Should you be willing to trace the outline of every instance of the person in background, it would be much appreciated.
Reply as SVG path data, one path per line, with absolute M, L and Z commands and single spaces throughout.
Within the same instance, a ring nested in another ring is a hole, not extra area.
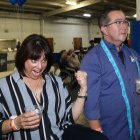
M 78 70 L 80 66 L 80 62 L 78 56 L 74 51 L 73 49 L 69 49 L 67 55 L 68 53 L 67 59 L 69 67 L 74 68 L 72 69 Z
M 86 101 L 85 108 L 85 115 L 89 122 L 90 128 L 97 131 L 102 132 L 111 140 L 137 140 L 139 136 L 140 128 L 140 97 L 139 90 L 136 91 L 137 86 L 136 81 L 138 81 L 140 77 L 140 67 L 139 69 L 140 58 L 138 54 L 133 50 L 127 46 L 123 43 L 127 37 L 129 22 L 126 18 L 126 16 L 122 10 L 119 7 L 115 6 L 106 9 L 102 12 L 99 18 L 99 27 L 102 33 L 103 37 L 99 45 L 98 45 L 86 54 L 81 64 L 80 70 L 87 72 L 88 78 L 88 97 Z
M 25 38 L 17 52 L 15 59 L 15 63 L 17 70 L 12 74 L 4 78 L 0 79 L 0 139 L 2 139 L 2 134 L 6 134 L 8 140 L 67 140 L 77 138 L 80 140 L 107 140 L 103 134 L 85 127 L 78 125 L 74 123 L 78 118 L 82 112 L 86 97 L 87 97 L 87 76 L 86 72 L 78 71 L 75 76 L 80 86 L 80 90 L 77 97 L 76 101 L 72 104 L 69 94 L 60 77 L 49 75 L 48 72 L 51 66 L 52 57 L 52 53 L 49 48 L 46 38 L 41 35 L 33 34 Z M 42 114 L 38 115 L 38 109 L 30 112 L 25 112 L 25 107 L 29 106 L 32 107 L 35 105 L 39 107 L 42 106 L 43 110 Z
M 18 41 L 16 47 L 17 51 L 18 50 L 21 44 L 20 41 Z
M 83 58 L 85 54 L 84 49 L 85 48 L 81 47 L 79 48 L 80 52 L 78 54 L 79 62 L 80 60 L 80 63 Z
M 88 47 L 88 51 L 95 47 L 94 44 L 94 40 L 90 40 L 89 42 L 90 46 Z
M 60 53 L 60 62 L 59 63 L 60 69 L 64 69 L 67 65 L 68 67 L 67 55 L 68 57 L 67 52 L 66 50 L 61 50 Z

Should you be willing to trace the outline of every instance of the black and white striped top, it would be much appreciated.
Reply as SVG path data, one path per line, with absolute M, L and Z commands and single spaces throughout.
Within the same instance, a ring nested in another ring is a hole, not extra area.
M 5 119 L 9 119 L 12 116 L 17 115 L 17 116 L 23 113 L 24 113 L 24 107 L 27 106 L 35 105 L 39 104 L 43 105 L 44 109 L 41 123 L 38 129 L 30 130 L 21 130 L 16 132 L 12 132 L 8 134 L 8 140 L 61 140 L 61 138 L 63 131 L 66 126 L 71 124 L 74 123 L 72 116 L 71 105 L 72 107 L 71 99 L 66 88 L 63 85 L 61 78 L 48 75 L 44 76 L 45 82 L 41 96 L 41 102 L 39 103 L 34 96 L 31 91 L 25 84 L 22 78 L 17 71 L 10 76 L 5 77 L 7 78 L 2 78 L 0 81 L 0 130 L 1 131 L 2 121 Z M 0 133 L 0 136 L 2 133 L 0 131 Z

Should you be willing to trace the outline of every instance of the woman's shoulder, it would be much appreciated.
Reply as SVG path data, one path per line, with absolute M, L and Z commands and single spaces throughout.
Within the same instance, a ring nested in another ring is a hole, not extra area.
M 46 79 L 51 80 L 56 80 L 57 82 L 61 82 L 62 81 L 61 77 L 54 74 L 45 74 L 45 80 L 48 80 Z
M 13 73 L 13 71 L 3 71 L 5 72 L 0 72 L 0 78 L 4 78 L 9 75 Z
M 6 84 L 8 79 L 9 79 L 9 81 L 11 76 L 13 80 L 14 78 L 15 81 L 19 81 L 17 80 L 20 79 L 20 75 L 19 75 L 18 71 L 14 70 L 16 71 L 8 71 L 3 73 L 3 75 L 1 75 L 0 79 L 0 83 L 2 86 L 5 82 Z M 1 74 L 2 74 L 2 73 L 1 72 Z

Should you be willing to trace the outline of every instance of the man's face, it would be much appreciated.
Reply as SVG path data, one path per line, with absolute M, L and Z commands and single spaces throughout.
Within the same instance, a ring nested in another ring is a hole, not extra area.
M 61 56 L 61 58 L 66 58 L 67 56 L 67 51 L 64 51 Z
M 106 26 L 102 27 L 101 28 L 101 29 L 103 33 L 106 40 L 110 42 L 116 44 L 114 45 L 119 45 L 123 42 L 124 42 L 127 36 L 128 29 L 129 23 L 126 19 L 126 17 L 122 11 L 113 11 L 109 13 L 108 16 L 110 20 L 108 24 Z M 105 29 L 102 30 L 102 28 L 103 28 Z
M 91 46 L 95 47 L 94 46 L 94 42 L 91 42 Z

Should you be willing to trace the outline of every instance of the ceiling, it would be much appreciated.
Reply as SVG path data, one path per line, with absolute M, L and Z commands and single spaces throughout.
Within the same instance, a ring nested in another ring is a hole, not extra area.
M 67 5 L 65 4 L 66 0 L 26 0 L 26 2 L 21 6 L 23 7 L 18 6 L 18 4 L 12 5 L 14 4 L 11 4 L 10 0 L 0 0 L 0 16 L 4 16 L 4 13 L 14 12 L 17 9 L 21 9 L 18 11 L 21 11 L 25 13 L 36 14 L 38 14 L 44 17 L 44 18 L 59 17 L 66 17 L 66 18 L 70 17 L 77 18 L 86 18 L 82 16 L 85 13 L 90 13 L 92 16 L 89 18 L 97 18 L 102 10 L 107 6 L 117 5 L 121 7 L 125 12 L 128 17 L 128 18 L 133 19 L 133 15 L 136 14 L 136 0 L 74 0 L 77 1 L 77 5 L 73 6 Z

